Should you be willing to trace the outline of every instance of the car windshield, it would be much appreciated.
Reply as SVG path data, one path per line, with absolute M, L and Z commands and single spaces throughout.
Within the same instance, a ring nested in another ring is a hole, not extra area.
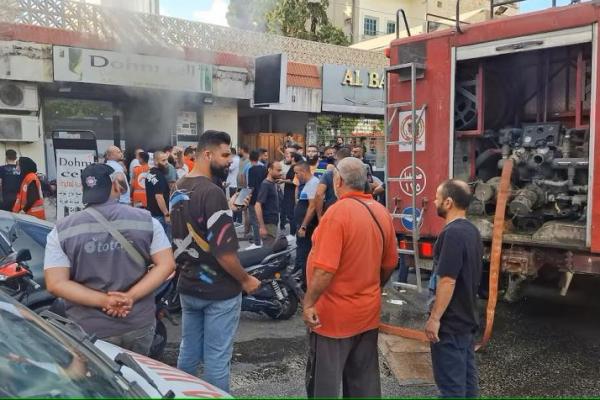
M 39 397 L 54 397 L 85 398 L 110 397 L 114 398 L 133 397 L 128 384 L 121 375 L 114 372 L 107 363 L 103 362 L 87 349 L 54 328 L 20 304 L 14 302 L 0 293 L 0 365 L 0 374 L 2 382 L 0 386 L 0 397 L 18 397 L 22 398 Z

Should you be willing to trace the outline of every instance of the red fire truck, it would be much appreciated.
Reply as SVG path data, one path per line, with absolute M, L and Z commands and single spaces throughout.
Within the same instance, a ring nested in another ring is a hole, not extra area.
M 468 181 L 473 188 L 474 200 L 468 211 L 469 218 L 481 231 L 491 262 L 492 273 L 502 271 L 510 278 L 506 296 L 516 300 L 522 283 L 548 270 L 561 277 L 560 290 L 565 295 L 575 274 L 600 274 L 600 169 L 600 139 L 596 138 L 596 127 L 600 120 L 598 94 L 598 23 L 600 19 L 600 4 L 592 2 L 555 8 L 468 25 L 457 23 L 455 28 L 393 40 L 389 49 L 390 66 L 387 70 L 386 126 L 387 130 L 387 202 L 400 238 L 400 252 L 416 255 L 417 271 L 430 268 L 434 240 L 444 225 L 433 204 L 438 184 L 451 177 Z M 494 239 L 497 252 L 492 251 Z

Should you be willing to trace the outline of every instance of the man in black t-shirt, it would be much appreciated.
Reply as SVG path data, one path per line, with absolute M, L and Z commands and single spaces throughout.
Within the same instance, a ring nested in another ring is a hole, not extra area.
M 0 167 L 0 177 L 2 189 L 2 200 L 1 209 L 7 211 L 12 211 L 13 205 L 14 205 L 21 181 L 21 176 L 17 168 L 16 161 L 17 163 L 17 154 L 15 150 L 9 149 L 5 152 L 6 158 L 6 165 Z
M 147 208 L 151 213 L 152 216 L 160 222 L 170 239 L 170 226 L 169 201 L 170 190 L 168 181 L 166 175 L 168 172 L 168 157 L 166 153 L 159 151 L 154 153 L 154 162 L 155 166 L 147 173 L 145 186 L 146 190 Z
M 425 332 L 431 343 L 431 354 L 434 377 L 442 397 L 463 398 L 477 397 L 479 393 L 478 373 L 474 355 L 474 335 L 478 327 L 477 304 L 477 294 L 482 272 L 483 247 L 480 234 L 476 227 L 464 217 L 471 199 L 471 190 L 465 182 L 458 180 L 448 180 L 437 188 L 435 203 L 439 217 L 445 218 L 446 224 L 436 242 L 434 249 L 434 262 L 435 298 L 429 319 L 425 327 Z
M 226 179 L 231 162 L 230 137 L 226 132 L 206 131 L 199 139 L 196 162 L 192 171 L 177 182 L 176 189 L 170 200 L 172 219 L 174 254 L 181 271 L 178 286 L 182 307 L 182 338 L 177 367 L 195 377 L 199 366 L 203 362 L 203 379 L 229 393 L 230 366 L 234 339 L 238 326 L 241 309 L 241 291 L 252 294 L 260 285 L 260 281 L 247 273 L 241 265 L 237 253 L 239 246 L 233 223 L 233 209 L 238 210 L 234 205 L 237 194 L 232 195 L 229 205 L 222 189 L 213 183 L 214 177 Z
M 253 242 L 256 246 L 260 246 L 262 242 L 261 239 L 258 221 L 254 205 L 255 205 L 260 191 L 261 185 L 267 174 L 267 168 L 260 163 L 260 150 L 253 150 L 250 154 L 250 161 L 252 165 L 249 170 L 248 175 L 248 187 L 253 190 L 252 195 L 248 209 L 251 229 L 252 229 L 253 238 Z
M 268 173 L 266 179 L 262 182 L 256 202 L 255 209 L 259 226 L 261 239 L 271 244 L 278 236 L 278 229 L 280 208 L 280 204 L 282 195 L 280 191 L 279 182 L 282 172 L 281 162 L 270 162 L 267 167 Z
M 283 221 L 280 221 L 284 228 L 286 223 L 289 223 L 290 227 L 290 234 L 294 235 L 297 230 L 294 216 L 294 212 L 296 201 L 296 192 L 298 180 L 295 177 L 295 173 L 294 166 L 304 160 L 301 155 L 297 153 L 293 153 L 291 156 L 291 160 L 290 167 L 285 176 L 285 179 L 279 181 L 284 184 L 282 207 L 282 212 L 281 212 Z

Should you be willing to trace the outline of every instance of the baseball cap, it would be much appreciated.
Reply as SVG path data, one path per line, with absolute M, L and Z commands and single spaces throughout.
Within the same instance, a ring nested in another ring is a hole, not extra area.
M 95 163 L 90 165 L 89 165 L 82 171 L 81 176 L 83 195 L 82 200 L 84 204 L 101 204 L 107 202 L 111 193 L 112 183 L 116 177 L 115 170 L 108 165 L 104 164 Z

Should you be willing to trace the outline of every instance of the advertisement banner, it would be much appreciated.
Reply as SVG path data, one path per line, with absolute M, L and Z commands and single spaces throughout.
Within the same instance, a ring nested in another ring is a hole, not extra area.
M 212 93 L 212 66 L 196 62 L 179 59 L 140 55 L 62 46 L 53 46 L 54 76 L 55 81 L 79 82 L 112 85 L 193 92 L 202 93 Z
M 87 166 L 94 163 L 95 151 L 91 150 L 56 149 L 57 171 L 57 219 L 65 217 L 73 213 L 83 209 L 82 194 L 82 187 L 80 175 L 82 170 Z

